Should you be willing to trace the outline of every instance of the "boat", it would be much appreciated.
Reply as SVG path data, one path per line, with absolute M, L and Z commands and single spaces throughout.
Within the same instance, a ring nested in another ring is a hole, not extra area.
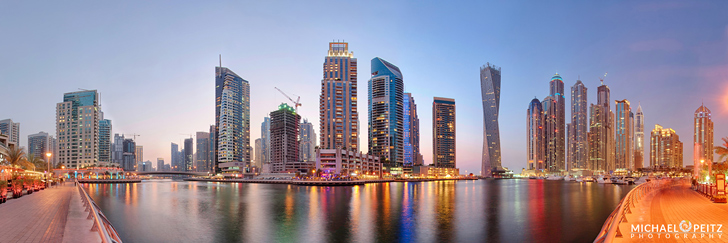
M 584 182 L 584 178 L 583 177 L 579 177 L 574 180 L 579 183 Z
M 562 179 L 565 181 L 569 181 L 573 178 L 571 176 L 567 175 Z
M 629 184 L 629 183 L 626 178 L 622 177 L 612 177 L 617 179 L 613 179 L 613 184 L 625 185 Z
M 606 177 L 604 176 L 599 176 L 597 180 L 596 181 L 597 183 L 602 184 L 610 184 L 612 183 L 611 179 L 607 176 Z
M 582 179 L 584 183 L 585 182 L 595 182 L 595 179 L 594 178 L 590 176 L 587 176 Z
M 555 175 L 550 175 L 545 179 L 548 180 L 562 180 L 563 178 L 559 176 Z
M 537 177 L 532 175 L 533 176 L 529 176 L 529 179 L 537 179 Z
M 642 184 L 648 182 L 648 178 L 647 176 L 643 176 L 639 178 L 635 181 L 634 180 L 634 184 L 638 184 L 636 185 Z

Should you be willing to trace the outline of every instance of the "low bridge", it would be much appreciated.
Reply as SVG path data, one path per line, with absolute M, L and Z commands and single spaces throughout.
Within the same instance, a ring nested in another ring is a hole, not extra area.
M 139 171 L 141 172 L 130 172 L 139 175 L 182 175 L 201 176 L 206 176 L 210 174 L 207 172 L 187 172 L 167 171 L 163 171 L 147 172 L 143 172 Z

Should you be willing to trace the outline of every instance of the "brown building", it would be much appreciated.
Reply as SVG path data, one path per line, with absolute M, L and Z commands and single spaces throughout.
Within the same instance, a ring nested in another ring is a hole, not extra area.
M 293 107 L 291 107 L 284 103 L 279 105 L 279 109 L 270 113 L 271 121 L 270 129 L 271 141 L 271 156 L 272 172 L 278 173 L 287 171 L 287 167 L 300 167 L 299 160 L 299 151 L 298 132 L 300 120 L 300 115 L 297 114 Z
M 435 167 L 444 168 L 456 168 L 456 108 L 454 99 L 437 97 L 434 97 L 433 106 L 433 158 Z
M 683 168 L 683 143 L 679 141 L 679 137 L 673 129 L 668 128 L 664 128 L 657 123 L 651 133 L 650 144 L 650 166 L 653 168 Z

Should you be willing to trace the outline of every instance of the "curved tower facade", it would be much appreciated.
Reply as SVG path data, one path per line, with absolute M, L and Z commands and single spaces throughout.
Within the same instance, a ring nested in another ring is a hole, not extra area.
M 696 168 L 705 163 L 712 163 L 714 158 L 713 148 L 714 142 L 714 132 L 711 111 L 702 104 L 694 113 L 694 163 Z M 702 164 L 700 160 L 704 161 Z
M 498 119 L 500 99 L 501 77 L 501 68 L 495 66 L 487 63 L 487 65 L 480 68 L 481 93 L 482 95 L 484 121 L 483 134 L 483 150 L 481 172 L 481 176 L 492 176 L 492 171 L 502 169 L 501 162 L 500 138 L 499 133 Z
M 389 166 L 398 167 L 403 165 L 404 161 L 404 151 L 403 138 L 404 132 L 403 125 L 403 77 L 400 69 L 396 66 L 380 58 L 377 57 L 371 60 L 371 68 L 372 76 L 368 83 L 368 115 L 368 136 L 369 154 L 379 157 L 385 157 L 389 162 L 384 165 Z

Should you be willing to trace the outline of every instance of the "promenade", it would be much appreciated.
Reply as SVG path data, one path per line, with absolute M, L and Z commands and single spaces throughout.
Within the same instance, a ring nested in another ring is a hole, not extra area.
M 627 215 L 627 222 L 622 222 L 619 227 L 623 237 L 615 239 L 616 242 L 728 242 L 728 234 L 718 233 L 711 234 L 705 233 L 687 233 L 671 234 L 667 239 L 665 233 L 660 234 L 654 233 L 652 239 L 647 238 L 647 234 L 643 233 L 643 238 L 639 238 L 639 234 L 633 234 L 631 227 L 638 224 L 657 225 L 673 225 L 677 232 L 682 232 L 679 227 L 682 220 L 688 220 L 692 224 L 722 224 L 721 232 L 726 232 L 728 225 L 728 204 L 724 204 L 714 203 L 709 199 L 690 189 L 690 185 L 685 183 L 675 186 L 666 188 L 645 197 L 636 207 L 632 209 L 632 214 Z M 715 229 L 717 232 L 717 225 Z
M 73 183 L 66 182 L 63 186 L 53 187 L 14 199 L 9 200 L 0 206 L 0 243 L 9 242 L 101 242 L 98 233 L 90 231 L 93 222 L 85 218 L 89 215 L 84 210 L 78 190 Z

